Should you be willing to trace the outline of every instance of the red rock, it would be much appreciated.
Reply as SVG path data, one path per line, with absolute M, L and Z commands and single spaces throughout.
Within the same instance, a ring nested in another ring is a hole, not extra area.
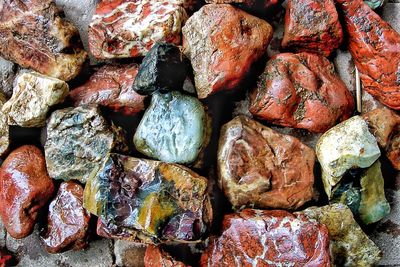
M 47 202 L 52 195 L 54 188 L 53 181 L 48 175 L 46 168 L 44 155 L 36 146 L 26 145 L 14 150 L 6 159 L 0 169 L 0 216 L 7 231 L 12 237 L 17 239 L 25 237 L 32 233 L 37 217 L 39 211 Z
M 234 90 L 248 73 L 252 64 L 263 56 L 272 37 L 272 27 L 265 21 L 249 14 L 228 4 L 210 4 L 204 6 L 190 18 L 182 29 L 183 35 L 183 44 L 184 52 L 191 61 L 195 77 L 195 84 L 197 92 L 199 98 L 205 98 L 212 94 L 222 90 Z
M 395 31 L 388 23 L 383 20 L 366 4 L 361 0 L 336 0 L 345 18 L 345 24 L 349 38 L 349 43 L 348 48 L 359 71 L 362 83 L 364 89 L 383 104 L 391 108 L 398 110 L 400 109 L 400 34 Z
M 0 267 L 6 267 L 11 265 L 9 264 L 12 260 L 12 257 L 7 251 L 0 249 Z
M 91 76 L 89 80 L 83 85 L 71 91 L 69 97 L 72 101 L 74 106 L 80 106 L 90 104 L 98 104 L 109 108 L 115 111 L 121 111 L 126 114 L 129 115 L 137 113 L 144 109 L 144 102 L 145 97 L 138 94 L 132 87 L 136 76 L 138 72 L 138 66 L 134 63 L 133 65 L 123 66 L 104 66 Z
M 324 132 L 338 123 L 350 117 L 354 110 L 354 99 L 344 83 L 336 73 L 333 65 L 324 57 L 309 53 L 301 53 L 297 54 L 283 53 L 272 57 L 265 68 L 264 73 L 260 76 L 257 87 L 250 95 L 251 102 L 249 110 L 254 116 L 278 125 L 291 127 L 305 129 L 311 132 Z
M 71 248 L 78 250 L 87 246 L 87 236 L 89 225 L 90 215 L 83 207 L 83 187 L 74 182 L 70 181 L 61 184 L 58 193 L 54 200 L 50 203 L 47 221 L 47 231 L 42 237 L 42 241 L 44 242 L 46 249 L 49 253 L 59 253 L 66 249 Z
M 325 226 L 314 221 L 311 221 L 302 216 L 296 217 L 290 213 L 278 210 L 268 211 L 246 209 L 239 213 L 227 215 L 224 217 L 221 236 L 217 238 L 212 238 L 208 247 L 202 256 L 200 266 L 314 266 L 330 266 L 329 245 L 328 231 Z
M 286 49 L 293 49 L 298 52 L 314 52 L 324 56 L 328 56 L 339 47 L 343 39 L 343 33 L 338 14 L 333 0 L 289 0 L 286 8 L 285 25 L 285 31 L 282 42 L 282 47 Z
M 246 11 L 246 12 L 253 13 L 264 16 L 268 14 L 282 1 L 278 0 L 206 0 L 207 3 L 220 4 L 233 4 L 238 7 Z
M 172 258 L 170 255 L 163 251 L 157 246 L 153 245 L 149 245 L 146 250 L 144 259 L 145 267 L 184 267 L 188 266 L 183 263 Z

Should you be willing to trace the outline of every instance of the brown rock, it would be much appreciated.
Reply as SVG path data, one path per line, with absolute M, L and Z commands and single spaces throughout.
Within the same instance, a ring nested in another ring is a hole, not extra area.
M 263 56 L 272 37 L 272 28 L 266 21 L 250 15 L 243 11 L 228 4 L 221 4 L 219 5 L 212 4 L 204 6 L 190 18 L 182 29 L 183 35 L 183 42 L 184 52 L 191 61 L 194 72 L 196 89 L 199 98 L 205 98 L 212 94 L 222 90 L 232 90 L 237 87 L 249 71 L 252 64 Z
M 39 210 L 43 207 L 52 195 L 54 188 L 52 180 L 48 175 L 46 168 L 44 156 L 40 150 L 34 146 L 27 145 L 14 150 L 6 159 L 0 169 L 0 215 L 8 233 L 14 238 L 18 239 L 28 236 L 33 230 Z
M 243 206 L 254 206 L 260 208 L 272 208 L 297 209 L 312 198 L 313 194 L 315 154 L 312 149 L 303 144 L 296 138 L 281 134 L 245 116 L 239 116 L 222 127 L 219 144 L 218 157 L 219 182 L 222 189 L 234 207 L 239 208 Z
M 313 132 L 324 132 L 338 123 L 350 117 L 354 109 L 354 101 L 352 96 L 344 83 L 336 73 L 332 64 L 324 57 L 309 53 L 301 53 L 297 54 L 283 53 L 275 56 L 271 58 L 266 67 L 264 73 L 260 76 L 257 87 L 250 95 L 251 102 L 249 110 L 254 116 L 278 125 L 304 129 Z
M 159 266 L 168 267 L 185 267 L 188 266 L 181 262 L 174 259 L 168 254 L 166 252 L 162 251 L 160 247 L 153 245 L 149 245 L 146 250 L 144 261 L 145 263 L 145 267 L 161 267 Z

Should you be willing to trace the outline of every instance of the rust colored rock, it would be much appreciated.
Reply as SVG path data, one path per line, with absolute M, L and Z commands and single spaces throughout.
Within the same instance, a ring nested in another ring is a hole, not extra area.
M 383 104 L 393 109 L 400 110 L 400 34 L 396 32 L 393 28 L 378 15 L 365 3 L 361 0 L 336 0 L 344 15 L 345 19 L 345 25 L 347 29 L 349 40 L 348 48 L 359 71 L 362 83 L 364 89 Z
M 207 3 L 220 4 L 233 4 L 247 12 L 256 14 L 264 16 L 271 13 L 270 12 L 282 1 L 278 0 L 206 0 Z
M 219 144 L 218 159 L 219 182 L 222 189 L 234 207 L 239 208 L 243 206 L 262 208 L 272 208 L 297 209 L 312 198 L 313 194 L 315 154 L 312 149 L 301 143 L 298 139 L 288 135 L 281 134 L 245 116 L 239 116 L 222 127 Z
M 273 34 L 272 27 L 265 21 L 249 14 L 228 4 L 210 4 L 204 6 L 190 18 L 182 29 L 183 37 L 183 44 L 184 52 L 191 61 L 195 77 L 195 84 L 197 92 L 199 98 L 205 98 L 212 94 L 222 90 L 232 90 L 238 87 L 240 83 L 250 70 L 252 64 L 262 57 L 265 53 Z
M 168 267 L 184 267 L 188 266 L 181 262 L 174 259 L 168 254 L 166 252 L 162 251 L 160 247 L 153 245 L 149 245 L 146 250 L 144 259 L 145 267 L 161 267 L 159 266 Z
M 310 221 L 303 216 L 296 217 L 290 213 L 279 210 L 267 211 L 247 209 L 239 213 L 227 215 L 224 217 L 221 236 L 217 238 L 212 238 L 208 247 L 202 256 L 200 266 L 310 266 L 330 266 L 329 245 L 328 231 L 325 226 L 314 221 Z
M 20 239 L 26 237 L 32 233 L 37 217 L 39 211 L 47 202 L 53 193 L 54 187 L 52 179 L 48 175 L 46 168 L 44 155 L 39 149 L 34 146 L 29 145 L 25 145 L 13 151 L 5 160 L 0 169 L 0 216 L 8 233 L 14 238 Z
M 328 56 L 339 47 L 343 39 L 343 33 L 338 14 L 336 10 L 334 0 L 289 0 L 286 10 L 285 23 L 285 31 L 282 42 L 282 47 L 286 49 L 293 49 L 298 52 L 312 52 L 320 54 L 324 56 Z
M 350 117 L 354 110 L 354 99 L 344 83 L 335 71 L 332 63 L 324 57 L 309 53 L 301 53 L 297 54 L 287 53 L 283 53 L 272 57 L 268 63 L 263 73 L 260 77 L 256 89 L 251 93 L 250 98 L 251 101 L 249 110 L 254 116 L 278 125 L 291 127 L 305 129 L 311 132 L 324 132 L 338 123 Z
M 86 83 L 70 92 L 69 97 L 75 106 L 81 106 L 89 104 L 98 104 L 109 108 L 115 111 L 120 111 L 128 115 L 138 113 L 144 109 L 144 102 L 145 97 L 140 95 L 135 90 L 131 89 L 138 71 L 138 66 L 134 63 L 133 65 L 123 66 L 104 66 L 94 73 Z
M 69 181 L 61 184 L 57 195 L 54 200 L 50 203 L 47 221 L 47 230 L 42 237 L 42 240 L 45 245 L 46 249 L 49 253 L 58 253 L 70 248 L 77 250 L 81 249 L 87 246 L 87 236 L 89 225 L 90 215 L 83 207 L 83 187 L 75 182 Z

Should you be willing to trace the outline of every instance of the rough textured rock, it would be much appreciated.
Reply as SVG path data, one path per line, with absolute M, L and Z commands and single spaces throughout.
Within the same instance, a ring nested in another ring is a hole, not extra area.
M 50 204 L 47 220 L 47 229 L 42 238 L 43 242 L 46 246 L 46 250 L 50 253 L 58 253 L 70 248 L 77 250 L 87 247 L 87 237 L 89 225 L 90 215 L 83 207 L 83 187 L 76 183 L 69 181 L 61 184 L 56 197 Z
M 287 135 L 283 135 L 245 116 L 239 116 L 223 126 L 219 142 L 218 157 L 219 185 L 235 208 L 254 206 L 260 208 L 272 208 L 297 209 L 313 197 L 315 155 L 312 149 L 303 144 L 296 138 Z
M 281 1 L 279 0 L 206 0 L 207 3 L 220 4 L 232 4 L 246 11 L 246 12 L 253 13 L 258 15 L 265 16 L 271 14 L 274 9 Z
M 43 74 L 68 81 L 77 76 L 81 69 L 87 57 L 86 53 L 83 49 L 79 37 L 79 33 L 75 26 L 62 18 L 62 13 L 52 0 L 31 0 L 25 1 L 19 0 L 17 1 L 5 1 L 0 8 L 0 55 L 26 68 L 30 68 Z
M 1 110 L 2 107 L 5 102 L 5 99 L 1 92 L 0 93 L 0 157 L 4 155 L 8 150 L 9 144 L 10 144 L 9 131 L 9 127 L 7 121 L 7 116 Z
M 17 70 L 18 69 L 17 65 L 0 57 L 0 92 L 4 94 L 6 98 L 7 99 L 11 97 L 13 92 L 13 84 Z
M 147 109 L 138 127 L 134 136 L 134 144 L 138 151 L 152 158 L 166 162 L 179 163 L 183 164 L 188 163 L 192 163 L 198 159 L 201 152 L 208 144 L 211 128 L 209 124 L 209 119 L 200 101 L 193 97 L 184 95 L 178 92 L 164 94 L 158 93 L 153 94 L 150 106 Z
M 111 154 L 97 174 L 93 173 L 85 187 L 84 200 L 84 206 L 88 211 L 100 217 L 97 233 L 101 236 L 126 239 L 132 241 L 144 243 L 160 243 L 173 240 L 179 242 L 198 241 L 204 234 L 210 225 L 212 218 L 211 206 L 207 191 L 207 179 L 182 166 L 154 161 L 139 159 L 115 154 Z
M 113 0 L 111 1 L 101 1 L 97 7 L 89 28 L 88 34 L 90 51 L 95 57 L 100 59 L 115 58 L 122 58 L 144 56 L 150 49 L 154 43 L 163 41 L 179 45 L 181 41 L 181 28 L 187 19 L 187 14 L 180 2 L 143 0 L 139 1 L 125 0 Z
M 161 249 L 160 247 L 152 245 L 149 245 L 146 250 L 144 259 L 145 267 L 157 267 L 161 266 L 166 267 L 185 267 L 188 266 L 181 262 L 174 259 L 168 254 Z
M 117 131 L 113 131 L 113 125 L 111 128 L 101 115 L 97 106 L 84 106 L 86 107 L 68 108 L 53 112 L 47 125 L 47 139 L 45 145 L 46 164 L 50 177 L 56 179 L 71 180 L 76 179 L 85 184 L 90 174 L 94 169 L 98 169 L 105 159 L 106 155 L 113 150 L 122 151 L 126 151 L 123 138 Z
M 400 109 L 400 34 L 395 31 L 388 23 L 383 20 L 361 0 L 336 0 L 345 18 L 345 25 L 347 29 L 349 40 L 348 48 L 352 56 L 356 66 L 360 72 L 360 76 L 365 90 L 385 105 L 394 109 Z
M 144 101 L 145 97 L 139 95 L 133 90 L 132 86 L 138 71 L 138 67 L 135 63 L 131 65 L 122 66 L 116 66 L 106 65 L 93 74 L 86 83 L 70 92 L 69 97 L 72 101 L 74 106 L 79 106 L 91 104 L 98 104 L 116 111 L 120 111 L 127 115 L 131 115 L 139 112 L 144 109 Z
M 306 129 L 312 132 L 324 132 L 339 122 L 350 117 L 354 109 L 354 100 L 344 83 L 336 73 L 332 64 L 324 57 L 309 53 L 301 53 L 297 54 L 283 53 L 272 57 L 268 63 L 263 73 L 260 77 L 256 89 L 251 92 L 250 97 L 250 111 L 254 116 L 271 122 L 278 125 L 287 126 L 297 128 Z
M 0 168 L 0 215 L 5 227 L 10 235 L 15 238 L 22 238 L 27 236 L 32 233 L 37 217 L 39 211 L 46 203 L 53 194 L 54 187 L 53 183 L 46 170 L 45 159 L 41 151 L 34 146 L 23 146 L 11 152 Z
M 370 8 L 375 9 L 382 7 L 389 1 L 386 0 L 364 0 L 364 1 Z
M 117 266 L 132 267 L 144 267 L 144 258 L 146 249 L 146 245 L 138 244 L 124 240 L 115 240 L 114 244 L 114 248 L 115 262 Z
M 328 232 L 325 226 L 316 222 L 313 222 L 301 216 L 297 217 L 285 211 L 273 210 L 275 211 L 250 210 L 248 209 L 236 214 L 225 215 L 222 228 L 222 235 L 217 238 L 211 239 L 209 246 L 203 254 L 201 258 L 200 266 L 316 266 L 330 266 Z
M 195 84 L 197 92 L 199 98 L 205 98 L 212 94 L 222 90 L 231 90 L 235 89 L 249 72 L 252 64 L 262 57 L 266 52 L 267 47 L 272 37 L 272 28 L 266 21 L 250 15 L 243 11 L 228 4 L 211 4 L 204 6 L 190 18 L 182 29 L 183 37 L 183 44 L 184 52 L 191 61 L 195 77 Z

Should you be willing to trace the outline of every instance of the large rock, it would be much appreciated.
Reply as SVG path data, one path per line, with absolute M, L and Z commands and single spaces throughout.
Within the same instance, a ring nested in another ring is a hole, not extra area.
M 247 207 L 297 209 L 313 197 L 315 155 L 312 149 L 303 144 L 296 138 L 281 134 L 245 116 L 239 116 L 223 126 L 219 142 L 218 159 L 219 183 L 225 194 L 235 208 Z
M 153 245 L 149 245 L 146 250 L 144 259 L 145 267 L 161 267 L 159 266 L 168 267 L 185 267 L 188 266 L 181 262 L 174 259 L 168 254 L 161 249 L 160 247 Z
M 190 18 L 182 29 L 183 35 L 183 44 L 184 52 L 191 61 L 194 72 L 196 89 L 199 98 L 205 98 L 212 94 L 222 90 L 232 90 L 238 87 L 240 83 L 249 72 L 253 63 L 262 57 L 266 52 L 267 47 L 272 37 L 272 28 L 266 21 L 250 15 L 243 11 L 228 4 L 210 4 L 204 6 Z

